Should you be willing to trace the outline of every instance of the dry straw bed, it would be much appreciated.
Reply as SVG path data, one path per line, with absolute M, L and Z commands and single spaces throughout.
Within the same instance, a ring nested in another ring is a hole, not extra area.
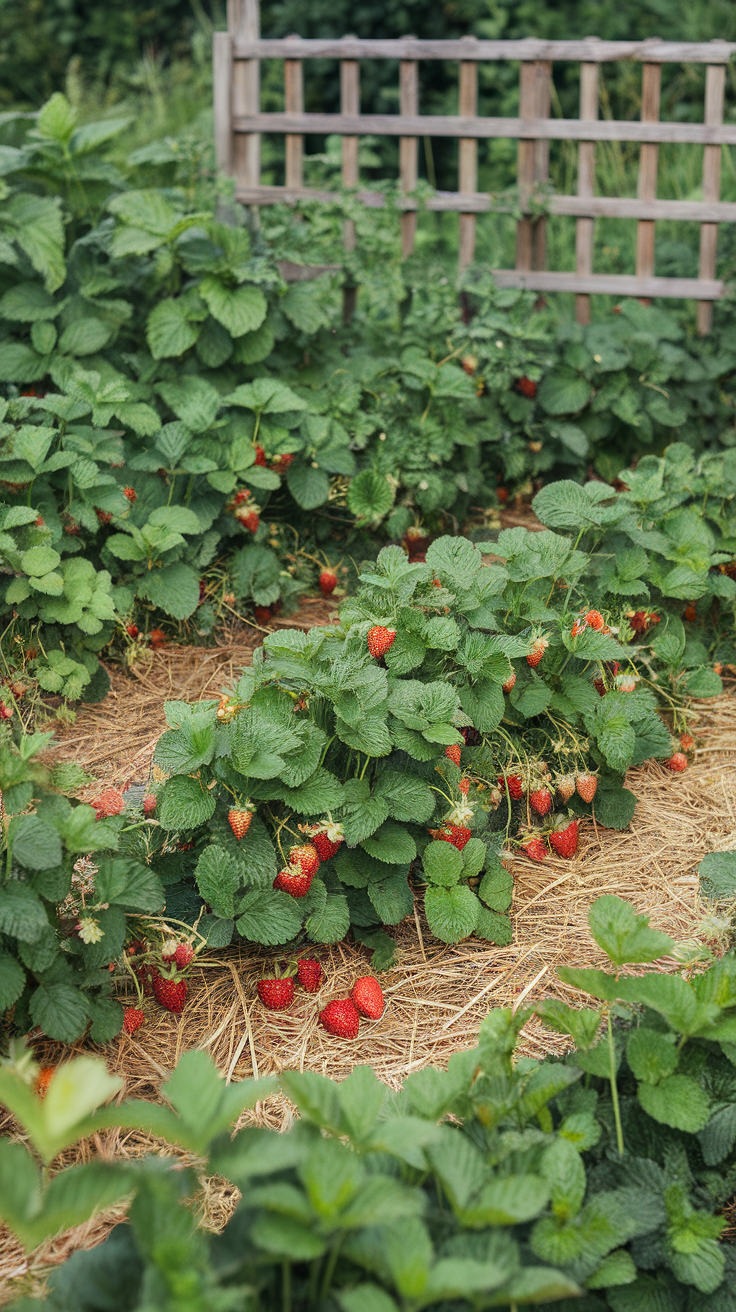
M 326 979 L 319 995 L 299 994 L 289 1013 L 267 1012 L 258 1002 L 255 983 L 274 960 L 274 951 L 241 946 L 216 955 L 217 964 L 195 970 L 183 1015 L 177 1017 L 146 1001 L 146 1024 L 134 1037 L 122 1035 L 102 1051 L 111 1069 L 125 1077 L 127 1096 L 154 1099 L 184 1050 L 204 1047 L 229 1081 L 296 1067 L 344 1078 L 357 1062 L 367 1062 L 391 1087 L 398 1087 L 408 1073 L 429 1064 L 444 1064 L 454 1051 L 472 1045 L 487 1009 L 557 996 L 574 1002 L 576 995 L 556 978 L 556 965 L 603 965 L 604 959 L 587 932 L 589 904 L 604 891 L 626 898 L 651 917 L 652 924 L 679 941 L 699 939 L 706 910 L 698 896 L 697 864 L 708 851 L 736 848 L 736 699 L 732 691 L 701 705 L 694 729 L 698 742 L 694 762 L 685 774 L 675 776 L 655 762 L 631 772 L 627 782 L 639 799 L 630 830 L 618 833 L 584 822 L 578 855 L 567 861 L 552 856 L 543 864 L 514 859 L 513 943 L 501 949 L 473 939 L 450 948 L 433 940 L 419 907 L 396 931 L 398 963 L 381 978 L 388 1006 L 380 1022 L 362 1022 L 359 1038 L 351 1042 L 328 1036 L 317 1024 L 318 1011 L 332 998 L 346 995 L 356 977 L 370 969 L 367 950 L 348 943 L 318 949 Z M 162 699 L 211 697 L 231 682 L 254 648 L 254 640 L 235 634 L 216 650 L 168 649 L 155 655 L 148 670 L 138 672 L 135 681 L 113 672 L 113 698 L 80 712 L 75 726 L 62 734 L 54 756 L 93 767 L 101 783 L 120 785 L 145 776 L 157 737 L 163 729 Z M 10 1290 L 67 1258 L 73 1250 L 100 1242 L 118 1216 L 107 1216 L 47 1243 L 28 1260 L 10 1235 L 0 1245 L 0 1301 L 10 1301 Z M 157 1145 L 140 1134 L 113 1132 L 78 1149 L 75 1160 L 100 1152 L 115 1157 L 137 1156 Z M 228 1217 L 238 1196 L 225 1181 L 204 1181 L 201 1205 L 204 1223 L 218 1228 Z M 522 1050 L 531 1057 L 562 1049 L 564 1042 L 532 1019 L 522 1031 Z M 282 1129 L 293 1115 L 289 1103 L 280 1095 L 258 1106 L 247 1118 Z M 64 1046 L 40 1039 L 34 1046 L 41 1061 L 56 1062 L 71 1054 Z M 325 608 L 311 621 L 300 612 L 300 622 L 325 622 Z

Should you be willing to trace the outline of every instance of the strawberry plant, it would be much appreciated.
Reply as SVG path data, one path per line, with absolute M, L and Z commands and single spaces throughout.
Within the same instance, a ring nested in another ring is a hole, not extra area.
M 550 998 L 535 1007 L 543 1024 L 575 1044 L 564 1057 L 539 1061 L 514 1055 L 518 1037 L 532 1010 L 493 1010 L 481 1023 L 477 1047 L 453 1055 L 446 1070 L 427 1068 L 409 1075 L 397 1096 L 363 1065 L 338 1083 L 314 1072 L 284 1071 L 275 1079 L 226 1084 L 204 1051 L 187 1052 L 163 1087 L 164 1105 L 131 1100 L 102 1107 L 121 1087 L 99 1058 L 79 1056 L 50 1072 L 42 1072 L 18 1043 L 0 1068 L 0 1099 L 22 1125 L 26 1142 L 0 1144 L 0 1216 L 28 1248 L 130 1194 L 130 1216 L 99 1248 L 80 1252 L 50 1274 L 46 1304 L 57 1312 L 106 1306 L 112 1312 L 143 1312 L 143 1308 L 241 1307 L 244 1286 L 264 1308 L 306 1309 L 331 1302 L 346 1312 L 378 1307 L 390 1312 L 433 1305 L 559 1308 L 561 1312 L 630 1312 L 657 1307 L 685 1312 L 719 1312 L 728 1307 L 735 1266 L 720 1209 L 733 1192 L 736 1135 L 733 1025 L 736 1014 L 736 964 L 732 952 L 705 967 L 671 968 L 676 945 L 618 898 L 605 896 L 590 907 L 590 932 L 609 960 L 610 970 L 560 970 L 567 984 L 581 991 L 586 1005 L 578 1008 Z M 196 1227 L 196 1169 L 171 1158 L 100 1162 L 46 1170 L 70 1144 L 110 1127 L 143 1130 L 195 1155 L 241 1190 L 237 1208 L 220 1235 Z M 230 1127 L 242 1112 L 280 1087 L 300 1111 L 285 1134 L 251 1125 L 232 1135 Z M 350 999 L 325 1017 L 327 1029 L 341 1036 L 356 1031 L 358 1012 Z M 15 1308 L 28 1312 L 38 1303 L 22 1299 Z M 670 963 L 666 972 L 653 965 L 664 954 Z
M 120 1030 L 124 1011 L 113 995 L 109 964 L 119 957 L 126 939 L 128 914 L 157 911 L 163 904 L 163 889 L 157 876 L 148 867 L 118 854 L 125 817 L 107 808 L 75 803 L 66 796 L 90 780 L 80 768 L 66 764 L 47 769 L 37 758 L 49 745 L 52 734 L 22 734 L 16 744 L 6 723 L 0 726 L 0 790 L 2 797 L 0 908 L 0 1007 L 10 1031 L 23 1033 L 35 1025 L 52 1038 L 70 1043 L 88 1031 L 93 1042 L 105 1043 Z

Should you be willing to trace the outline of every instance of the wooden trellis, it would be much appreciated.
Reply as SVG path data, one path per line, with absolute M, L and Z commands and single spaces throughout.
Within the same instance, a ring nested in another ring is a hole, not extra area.
M 459 140 L 458 191 L 433 192 L 426 208 L 459 212 L 459 264 L 465 268 L 474 257 L 476 215 L 499 207 L 492 197 L 477 190 L 477 141 L 507 137 L 518 141 L 517 183 L 523 213 L 517 227 L 515 269 L 493 271 L 498 286 L 575 293 L 578 322 L 590 321 L 590 295 L 695 298 L 699 331 L 710 331 L 713 302 L 723 295 L 723 283 L 716 278 L 718 223 L 736 221 L 736 204 L 719 201 L 722 146 L 736 144 L 736 124 L 723 124 L 725 71 L 736 45 L 718 39 L 707 43 L 647 42 L 606 42 L 595 38 L 573 41 L 418 40 L 412 37 L 391 40 L 260 38 L 258 0 L 228 0 L 228 31 L 214 34 L 214 96 L 216 152 L 219 167 L 235 176 L 237 199 L 251 205 L 333 198 L 333 194 L 303 186 L 303 143 L 306 132 L 342 136 L 342 185 L 358 189 L 358 143 L 361 135 L 399 136 L 399 185 L 403 194 L 402 245 L 404 256 L 412 252 L 416 228 L 417 138 L 452 137 Z M 534 192 L 549 180 L 549 141 L 578 141 L 577 195 L 550 195 L 544 205 L 550 214 L 576 217 L 576 271 L 546 270 L 546 220 L 528 213 Z M 706 64 L 704 119 L 703 123 L 660 122 L 660 82 L 663 63 Z M 703 198 L 700 202 L 656 199 L 659 143 L 703 144 Z M 654 223 L 664 218 L 700 223 L 699 277 L 695 278 L 654 277 Z M 598 119 L 598 74 L 600 63 L 620 60 L 642 63 L 642 108 L 639 122 Z M 596 274 L 593 270 L 593 226 L 599 216 L 637 220 L 636 271 L 634 275 Z M 641 143 L 637 198 L 594 196 L 596 141 Z M 499 60 L 520 62 L 520 101 L 518 118 L 482 117 L 477 114 L 477 64 Z M 459 67 L 458 115 L 419 114 L 419 60 L 457 60 Z M 360 60 L 396 58 L 399 62 L 399 114 L 360 113 Z M 304 113 L 302 60 L 329 57 L 340 62 L 341 113 Z M 580 118 L 550 119 L 552 61 L 580 63 Z M 260 110 L 260 60 L 284 59 L 285 110 L 279 114 Z M 285 186 L 265 186 L 260 181 L 260 134 L 285 135 Z M 366 205 L 384 204 L 377 192 L 357 192 Z M 345 247 L 355 246 L 354 224 L 345 223 Z

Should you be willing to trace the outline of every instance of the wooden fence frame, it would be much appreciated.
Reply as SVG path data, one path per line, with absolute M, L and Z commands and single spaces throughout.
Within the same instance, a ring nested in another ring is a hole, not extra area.
M 391 40 L 260 38 L 259 0 L 228 0 L 228 31 L 213 34 L 215 151 L 219 168 L 235 177 L 237 200 L 250 205 L 332 199 L 335 194 L 303 186 L 303 142 L 306 132 L 342 136 L 342 181 L 367 205 L 383 205 L 380 193 L 359 191 L 358 148 L 360 135 L 398 136 L 403 255 L 411 254 L 415 240 L 418 137 L 444 136 L 459 139 L 458 192 L 434 192 L 425 202 L 428 209 L 459 212 L 459 261 L 461 270 L 474 260 L 476 214 L 503 208 L 491 196 L 477 191 L 477 141 L 493 137 L 518 140 L 517 180 L 522 212 L 528 211 L 534 192 L 549 180 L 549 140 L 578 141 L 578 179 L 576 196 L 551 195 L 545 203 L 548 213 L 576 217 L 576 272 L 546 270 L 546 219 L 526 213 L 518 222 L 514 270 L 493 270 L 497 286 L 575 293 L 576 320 L 590 322 L 590 295 L 695 298 L 699 332 L 708 333 L 712 320 L 712 303 L 723 295 L 724 285 L 716 276 L 718 224 L 736 221 L 736 204 L 719 201 L 722 146 L 736 144 L 736 124 L 723 124 L 725 73 L 736 44 L 715 40 L 707 43 L 607 42 L 593 37 L 575 41 L 418 40 L 412 37 Z M 661 66 L 670 62 L 706 64 L 704 123 L 659 122 Z M 703 201 L 658 200 L 656 196 L 659 143 L 704 144 Z M 654 277 L 654 230 L 658 218 L 700 223 L 699 273 L 697 279 Z M 598 119 L 598 72 L 600 63 L 622 60 L 642 63 L 642 109 L 640 122 Z M 593 273 L 593 228 L 596 217 L 621 217 L 638 221 L 635 275 L 602 275 Z M 636 199 L 594 196 L 595 142 L 638 142 L 641 146 Z M 479 61 L 520 61 L 519 118 L 478 117 L 477 111 L 477 69 Z M 459 61 L 458 115 L 420 115 L 417 68 L 419 60 Z M 399 59 L 399 114 L 360 113 L 360 59 Z M 304 113 L 302 60 L 332 57 L 340 62 L 341 104 L 340 114 Z M 551 62 L 580 62 L 580 118 L 550 119 Z M 260 112 L 260 60 L 268 58 L 284 59 L 285 112 Z M 264 186 L 260 179 L 260 134 L 275 133 L 285 135 L 285 186 Z M 355 246 L 355 225 L 347 220 L 343 237 L 347 250 Z

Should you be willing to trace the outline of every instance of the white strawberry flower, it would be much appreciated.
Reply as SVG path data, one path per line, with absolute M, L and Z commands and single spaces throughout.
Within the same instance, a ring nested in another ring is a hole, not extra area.
M 445 823 L 462 827 L 466 825 L 474 815 L 474 811 L 472 807 L 460 803 L 453 808 L 445 818 Z
M 324 831 L 331 842 L 343 842 L 345 837 L 343 828 L 340 824 L 330 820 Z
M 178 946 L 178 940 L 171 938 L 167 938 L 162 945 L 161 953 L 162 957 L 166 957 L 173 956 Z
M 104 933 L 97 920 L 91 917 L 85 917 L 80 920 L 78 932 L 80 939 L 86 944 L 93 944 L 101 941 L 104 937 Z

